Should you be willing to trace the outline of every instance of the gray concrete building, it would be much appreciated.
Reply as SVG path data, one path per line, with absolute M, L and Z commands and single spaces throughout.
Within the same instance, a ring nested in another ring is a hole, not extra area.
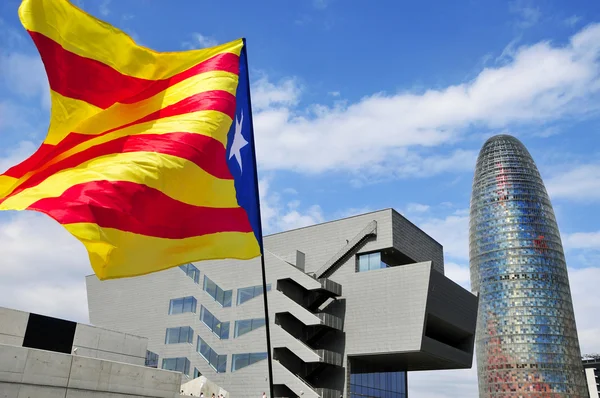
M 55 318 L 0 307 L 0 398 L 126 398 L 175 398 L 180 396 L 182 375 L 178 373 L 145 367 L 147 339 L 140 337 Z
M 478 298 L 444 276 L 443 247 L 393 209 L 387 209 L 275 234 L 265 237 L 265 254 L 275 393 L 276 397 L 384 397 L 407 398 L 407 371 L 471 368 Z M 260 259 L 247 261 L 228 260 L 199 262 L 140 277 L 100 282 L 94 275 L 86 277 L 90 318 L 93 324 L 147 337 L 149 350 L 162 368 L 181 371 L 188 380 L 202 374 L 228 391 L 231 397 L 258 397 L 268 390 L 268 379 Z

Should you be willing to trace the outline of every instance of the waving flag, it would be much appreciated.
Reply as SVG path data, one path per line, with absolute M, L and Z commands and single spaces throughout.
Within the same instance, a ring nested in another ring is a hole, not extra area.
M 245 45 L 243 39 L 207 49 L 180 52 L 160 53 L 137 45 L 123 32 L 87 14 L 65 0 L 24 0 L 19 9 L 20 18 L 39 51 L 47 73 L 51 91 L 52 107 L 49 131 L 41 147 L 29 158 L 0 176 L 0 210 L 33 210 L 45 213 L 60 223 L 86 247 L 95 273 L 101 280 L 146 274 L 192 261 L 227 258 L 248 259 L 261 255 L 261 236 Z

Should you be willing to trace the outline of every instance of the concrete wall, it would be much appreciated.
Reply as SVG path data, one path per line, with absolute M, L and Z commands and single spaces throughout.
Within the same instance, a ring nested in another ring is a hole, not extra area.
M 29 313 L 11 309 L 0 307 L 0 344 L 22 346 L 29 316 Z
M 145 361 L 148 339 L 141 337 L 82 324 L 77 324 L 74 338 L 73 347 L 77 349 L 76 354 L 79 356 L 83 356 L 143 366 Z
M 145 367 L 107 361 L 15 346 L 0 345 L 0 398 L 66 398 L 135 398 L 139 397 L 172 398 L 179 396 L 181 375 L 175 372 L 164 371 Z

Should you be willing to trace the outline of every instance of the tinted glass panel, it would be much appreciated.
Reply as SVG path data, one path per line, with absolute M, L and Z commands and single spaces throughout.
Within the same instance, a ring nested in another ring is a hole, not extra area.
M 179 357 L 177 358 L 167 358 L 163 359 L 162 369 L 181 372 L 189 376 L 190 362 L 187 357 Z
M 204 289 L 213 299 L 224 307 L 230 307 L 231 305 L 232 290 L 225 291 L 218 286 L 205 275 L 204 280 Z
M 260 327 L 265 325 L 265 318 L 256 318 L 254 319 L 249 319 L 236 321 L 235 324 L 234 337 L 238 337 Z
M 210 364 L 213 369 L 219 373 L 226 372 L 226 367 L 227 355 L 220 355 L 211 348 L 202 338 L 198 337 L 197 348 L 198 353 Z
M 406 375 L 405 372 L 370 372 L 368 368 L 353 363 L 351 367 L 350 384 L 350 397 L 371 397 L 384 398 L 388 397 L 403 398 L 407 398 L 407 390 L 405 380 Z
M 267 358 L 267 352 L 262 352 L 258 353 L 252 353 L 232 354 L 232 365 L 231 370 L 232 372 L 243 368 L 265 359 Z

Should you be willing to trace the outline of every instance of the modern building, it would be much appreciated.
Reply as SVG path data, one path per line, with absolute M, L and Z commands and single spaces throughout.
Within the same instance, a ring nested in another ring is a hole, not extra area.
M 267 236 L 265 240 L 265 254 L 275 397 L 382 397 L 407 398 L 407 371 L 470 368 L 472 363 L 477 304 L 477 297 L 445 277 L 442 246 L 394 210 L 388 209 Z M 149 337 L 148 349 L 156 355 L 162 368 L 182 371 L 188 379 L 202 374 L 229 391 L 232 397 L 257 397 L 268 390 L 266 341 L 260 260 L 248 261 L 226 260 L 195 263 L 140 277 L 100 282 L 93 274 L 87 277 L 88 300 L 92 324 Z
M 7 398 L 41 397 L 92 398 L 175 398 L 180 396 L 182 374 L 144 366 L 147 360 L 147 339 L 141 337 L 108 330 L 74 322 L 0 307 L 0 397 Z
M 595 355 L 590 358 L 584 358 L 582 362 L 585 370 L 586 379 L 590 398 L 600 398 L 600 355 Z
M 566 265 L 559 231 L 551 203 L 537 168 L 530 154 L 521 142 L 512 136 L 498 135 L 487 140 L 479 153 L 473 183 L 470 213 L 470 267 L 472 291 L 479 296 L 476 348 L 480 398 L 519 397 L 588 397 L 581 361 L 579 345 Z

